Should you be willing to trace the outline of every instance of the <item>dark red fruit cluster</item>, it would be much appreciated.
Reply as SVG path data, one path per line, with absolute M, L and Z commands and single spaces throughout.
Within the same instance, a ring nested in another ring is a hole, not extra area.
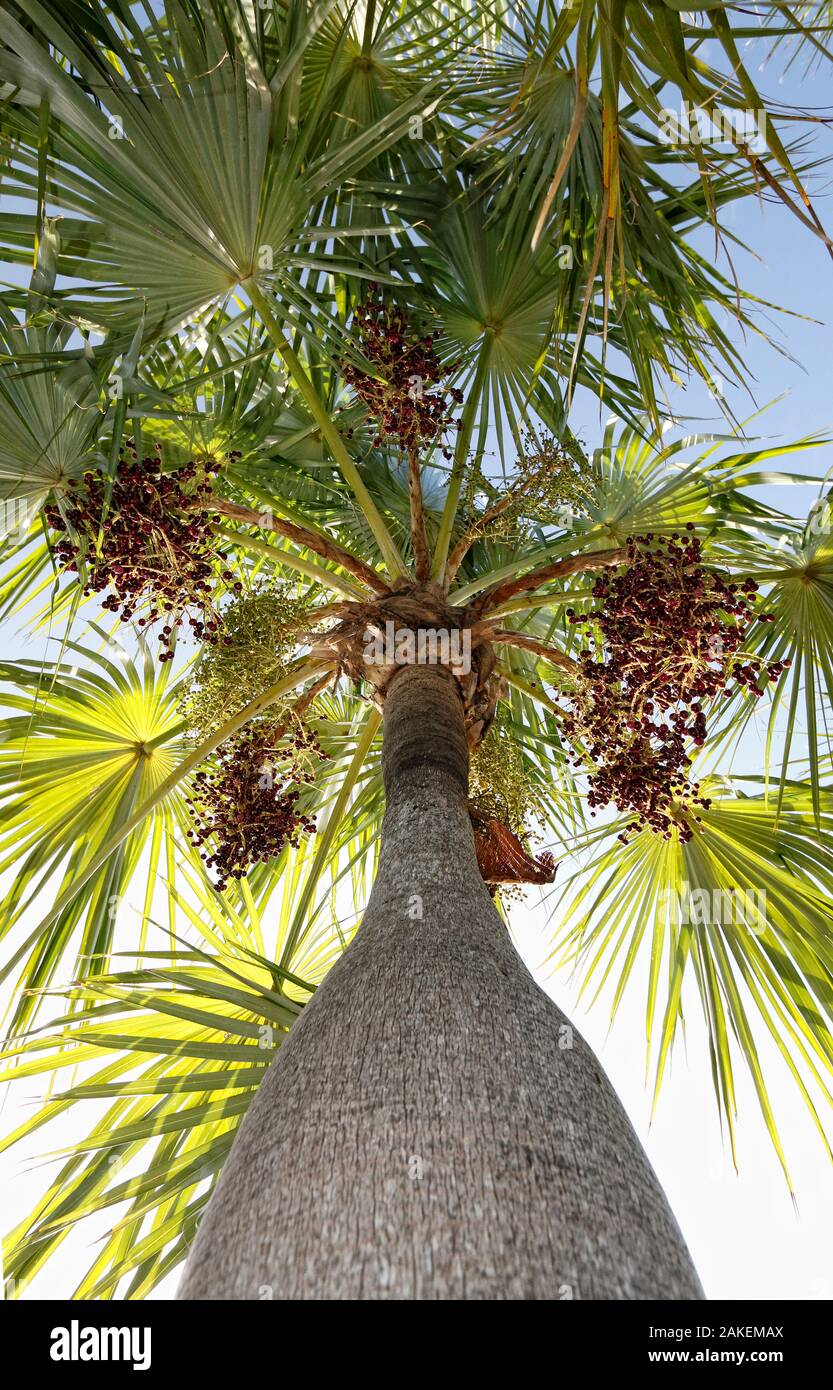
M 366 406 L 378 430 L 374 442 L 377 446 L 392 437 L 408 452 L 435 443 L 452 424 L 450 400 L 455 404 L 463 403 L 462 392 L 454 387 L 432 392 L 429 388 L 443 382 L 457 369 L 458 363 L 443 365 L 437 356 L 434 345 L 437 335 L 414 336 L 403 309 L 385 301 L 379 286 L 371 282 L 366 300 L 355 308 L 354 321 L 363 353 L 378 371 L 376 375 L 367 374 L 346 361 L 342 363 L 342 374 Z M 443 446 L 444 457 L 451 458 L 451 451 Z
M 118 614 L 122 622 L 130 621 L 141 607 L 148 609 L 137 621 L 143 627 L 162 620 L 160 661 L 172 660 L 174 634 L 186 617 L 197 640 L 216 643 L 221 622 L 212 605 L 212 576 L 219 556 L 204 501 L 212 494 L 210 476 L 216 469 L 193 463 L 172 473 L 163 473 L 160 445 L 151 456 L 139 459 L 129 440 L 127 453 L 121 451 L 108 505 L 106 476 L 99 472 L 86 472 L 80 484 L 72 483 L 64 513 L 54 503 L 44 510 L 49 526 L 61 536 L 54 546 L 55 555 L 68 571 L 83 573 L 85 595 L 111 590 L 101 603 L 104 609 Z M 233 573 L 225 569 L 223 579 L 233 581 Z M 236 592 L 243 586 L 231 584 Z
M 218 892 L 223 890 L 230 879 L 239 880 L 254 865 L 278 855 L 287 843 L 296 845 L 300 836 L 315 831 L 315 821 L 296 810 L 302 784 L 315 780 L 310 768 L 310 753 L 321 753 L 314 734 L 299 725 L 288 744 L 282 740 L 285 725 L 278 721 L 269 721 L 248 727 L 219 746 L 213 768 L 196 772 L 192 797 L 187 799 L 195 827 L 187 832 L 208 868 L 216 872 Z
M 590 777 L 589 804 L 595 808 L 612 802 L 635 819 L 620 840 L 647 826 L 669 839 L 674 824 L 684 842 L 694 833 L 684 811 L 698 819 L 696 808 L 710 805 L 688 774 L 690 745 L 703 746 L 707 733 L 705 703 L 720 693 L 731 695 L 739 686 L 760 697 L 760 678 L 777 680 L 789 662 L 763 663 L 759 658 L 740 659 L 738 653 L 752 618 L 752 601 L 758 585 L 751 579 L 738 581 L 702 565 L 700 543 L 689 524 L 687 535 L 656 540 L 652 533 L 629 540 L 627 565 L 599 577 L 592 590 L 599 607 L 582 617 L 567 609 L 568 621 L 575 626 L 596 624 L 602 641 L 592 638 L 579 657 L 580 679 L 564 731 L 581 739 L 595 768 Z M 758 614 L 760 621 L 772 621 L 771 614 Z

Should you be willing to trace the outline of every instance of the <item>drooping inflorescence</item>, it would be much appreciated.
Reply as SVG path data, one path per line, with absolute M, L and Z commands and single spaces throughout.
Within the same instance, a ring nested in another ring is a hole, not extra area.
M 204 648 L 183 696 L 181 706 L 193 739 L 199 742 L 280 679 L 297 653 L 299 632 L 310 622 L 309 600 L 290 584 L 273 580 L 252 587 L 249 591 L 238 595 L 222 610 L 218 641 Z
M 276 716 L 247 726 L 220 745 L 212 765 L 195 773 L 192 796 L 187 799 L 194 826 L 188 833 L 192 844 L 199 849 L 208 869 L 215 873 L 217 890 L 222 891 L 230 880 L 240 880 L 249 869 L 278 855 L 287 844 L 296 845 L 301 836 L 315 831 L 315 820 L 299 812 L 298 803 L 303 785 L 314 781 L 312 761 L 321 752 L 315 734 L 300 722 Z
M 530 780 L 521 748 L 504 718 L 499 716 L 486 736 L 471 753 L 469 773 L 469 801 L 484 817 L 501 821 L 526 842 L 533 822 L 545 820 L 545 811 Z
M 485 475 L 480 458 L 473 459 L 465 474 L 460 501 L 461 516 L 468 534 L 475 538 L 482 536 L 491 541 L 509 541 L 517 543 L 527 539 L 535 527 L 550 525 L 569 530 L 592 496 L 592 490 L 577 458 L 552 434 L 527 431 L 523 436 L 514 474 L 494 481 Z
M 342 363 L 342 374 L 365 405 L 377 431 L 374 442 L 378 445 L 393 438 L 405 452 L 435 445 L 451 426 L 453 405 L 462 403 L 463 395 L 457 388 L 429 389 L 442 386 L 455 371 L 458 363 L 441 363 L 435 348 L 436 335 L 413 332 L 406 313 L 396 305 L 385 301 L 379 286 L 371 282 L 366 300 L 354 310 L 354 323 L 362 353 L 375 370 L 370 374 L 348 361 Z M 444 456 L 451 457 L 451 451 L 443 445 Z
M 511 481 L 511 492 L 518 497 L 518 513 L 530 521 L 568 528 L 572 519 L 588 501 L 591 495 L 591 490 L 579 459 L 560 441 L 550 434 L 536 435 L 529 430 L 522 439 L 522 450 L 517 462 L 515 478 Z
M 172 660 L 174 635 L 186 619 L 195 638 L 208 644 L 218 641 L 220 620 L 213 606 L 212 581 L 223 558 L 218 550 L 206 502 L 212 493 L 211 478 L 217 466 L 192 463 L 174 472 L 164 473 L 160 447 L 151 455 L 140 459 L 133 448 L 121 453 L 108 497 L 109 480 L 102 472 L 87 472 L 79 484 L 72 482 L 63 508 L 54 502 L 44 510 L 48 525 L 58 535 L 53 551 L 66 570 L 81 575 L 85 594 L 106 594 L 101 605 L 127 623 L 142 609 L 136 623 L 142 628 L 160 622 L 161 661 Z M 226 568 L 221 575 L 235 592 L 243 587 Z
M 528 774 L 521 749 L 507 723 L 499 717 L 485 738 L 472 752 L 469 773 L 469 810 L 473 825 L 479 867 L 492 892 L 505 902 L 522 897 L 522 884 L 553 882 L 556 866 L 553 854 L 549 851 L 535 852 L 533 841 L 546 816 L 546 811 Z
M 629 540 L 627 564 L 615 572 L 602 575 L 592 587 L 596 608 L 583 617 L 567 609 L 568 622 L 591 629 L 579 659 L 579 675 L 564 728 L 569 737 L 581 740 L 592 766 L 588 801 L 593 808 L 612 803 L 635 818 L 620 839 L 646 826 L 670 838 L 674 825 L 685 842 L 693 833 L 685 812 L 694 817 L 710 804 L 689 776 L 692 749 L 703 745 L 706 738 L 706 703 L 722 693 L 728 696 L 740 687 L 760 697 L 762 679 L 777 680 L 789 663 L 782 661 L 768 663 L 742 653 L 742 644 L 753 617 L 752 604 L 758 585 L 750 578 L 738 580 L 702 565 L 701 544 L 689 524 L 688 534 L 656 539 L 651 533 Z M 769 614 L 756 614 L 758 621 L 770 621 Z

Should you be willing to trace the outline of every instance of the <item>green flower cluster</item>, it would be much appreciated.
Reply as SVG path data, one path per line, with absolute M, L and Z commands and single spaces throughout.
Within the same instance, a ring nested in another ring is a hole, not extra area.
M 469 798 L 471 806 L 487 819 L 496 820 L 510 828 L 527 848 L 531 822 L 542 817 L 543 811 L 533 786 L 531 786 L 520 745 L 509 729 L 506 721 L 498 718 L 484 740 L 471 754 L 469 777 Z
M 237 598 L 222 612 L 220 639 L 216 646 L 204 648 L 191 683 L 181 705 L 183 716 L 188 721 L 190 734 L 197 743 L 283 677 L 295 656 L 298 636 L 308 621 L 308 600 L 287 584 L 273 583 L 255 588 Z
M 462 514 L 466 529 L 485 539 L 512 542 L 527 540 L 532 529 L 542 527 L 570 528 L 575 516 L 583 511 L 592 495 L 586 472 L 573 454 L 551 435 L 535 436 L 529 431 L 522 439 L 522 448 L 513 476 L 492 482 L 483 472 L 479 463 L 473 463 L 466 476 L 461 499 Z

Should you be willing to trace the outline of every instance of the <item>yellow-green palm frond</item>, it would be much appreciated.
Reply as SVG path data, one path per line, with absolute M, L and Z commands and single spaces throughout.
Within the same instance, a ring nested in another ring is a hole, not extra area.
M 56 663 L 27 660 L 1 663 L 2 702 L 8 711 L 0 726 L 0 789 L 5 823 L 0 844 L 0 869 L 16 868 L 16 878 L 3 899 L 2 910 L 7 957 L 15 955 L 22 919 L 40 893 L 59 894 L 80 875 L 107 838 L 155 793 L 183 756 L 183 726 L 168 668 L 156 662 L 143 644 L 134 659 L 116 642 L 103 643 L 103 652 L 68 641 Z M 156 880 L 182 843 L 184 818 L 183 789 L 179 789 L 127 835 L 114 854 L 93 875 L 19 962 L 21 990 L 39 989 L 51 983 L 66 952 L 107 961 L 120 904 L 141 863 L 147 882 L 141 932 L 145 930 Z M 32 1014 L 36 996 L 23 992 L 13 1013 L 12 1027 L 23 1027 Z
M 833 1100 L 833 868 L 825 845 L 833 829 L 833 795 L 825 788 L 820 797 L 821 835 L 809 789 L 800 783 L 788 782 L 779 808 L 759 790 L 761 778 L 739 779 L 738 788 L 717 778 L 702 784 L 711 802 L 687 843 L 642 832 L 622 845 L 620 820 L 592 832 L 575 845 L 581 866 L 560 888 L 557 901 L 564 910 L 553 959 L 573 966 L 582 995 L 608 996 L 612 1021 L 626 991 L 641 982 L 645 1003 L 646 1068 L 653 1058 L 655 1104 L 674 1044 L 683 1033 L 685 1014 L 699 1002 L 707 1034 L 715 1097 L 734 1154 L 735 1147 L 735 1068 L 745 1066 L 752 1077 L 764 1120 L 788 1179 L 787 1159 L 771 1103 L 759 1048 L 766 1037 L 773 1042 L 808 1105 L 822 1141 L 829 1153 Z
M 20 1293 L 78 1223 L 104 1212 L 108 1220 L 104 1239 L 74 1295 L 79 1298 L 143 1297 L 181 1261 L 240 1123 L 270 1062 L 315 985 L 258 954 L 252 943 L 266 927 L 255 910 L 244 933 L 231 915 L 221 933 L 211 921 L 195 935 L 188 920 L 172 948 L 136 951 L 133 969 L 104 969 L 94 960 L 67 988 L 50 992 L 66 1001 L 64 1011 L 39 1030 L 7 1047 L 0 1057 L 1 1079 L 18 1085 L 31 1077 L 51 1080 L 49 1099 L 2 1146 L 24 1142 L 55 1119 L 70 1110 L 80 1123 L 90 1101 L 109 1102 L 95 1124 L 52 1157 L 64 1160 L 40 1201 L 3 1243 L 8 1295 Z

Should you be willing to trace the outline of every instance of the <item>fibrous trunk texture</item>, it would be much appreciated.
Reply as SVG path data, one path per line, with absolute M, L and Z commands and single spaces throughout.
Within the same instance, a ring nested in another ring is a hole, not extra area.
M 693 1299 L 703 1294 L 675 1219 L 629 1121 L 592 1051 L 527 972 L 478 872 L 467 800 L 467 751 L 459 687 L 442 667 L 405 667 L 394 676 L 385 705 L 384 774 L 387 801 L 378 874 L 362 926 L 283 1044 L 251 1106 L 200 1226 L 179 1295 L 191 1299 Z

